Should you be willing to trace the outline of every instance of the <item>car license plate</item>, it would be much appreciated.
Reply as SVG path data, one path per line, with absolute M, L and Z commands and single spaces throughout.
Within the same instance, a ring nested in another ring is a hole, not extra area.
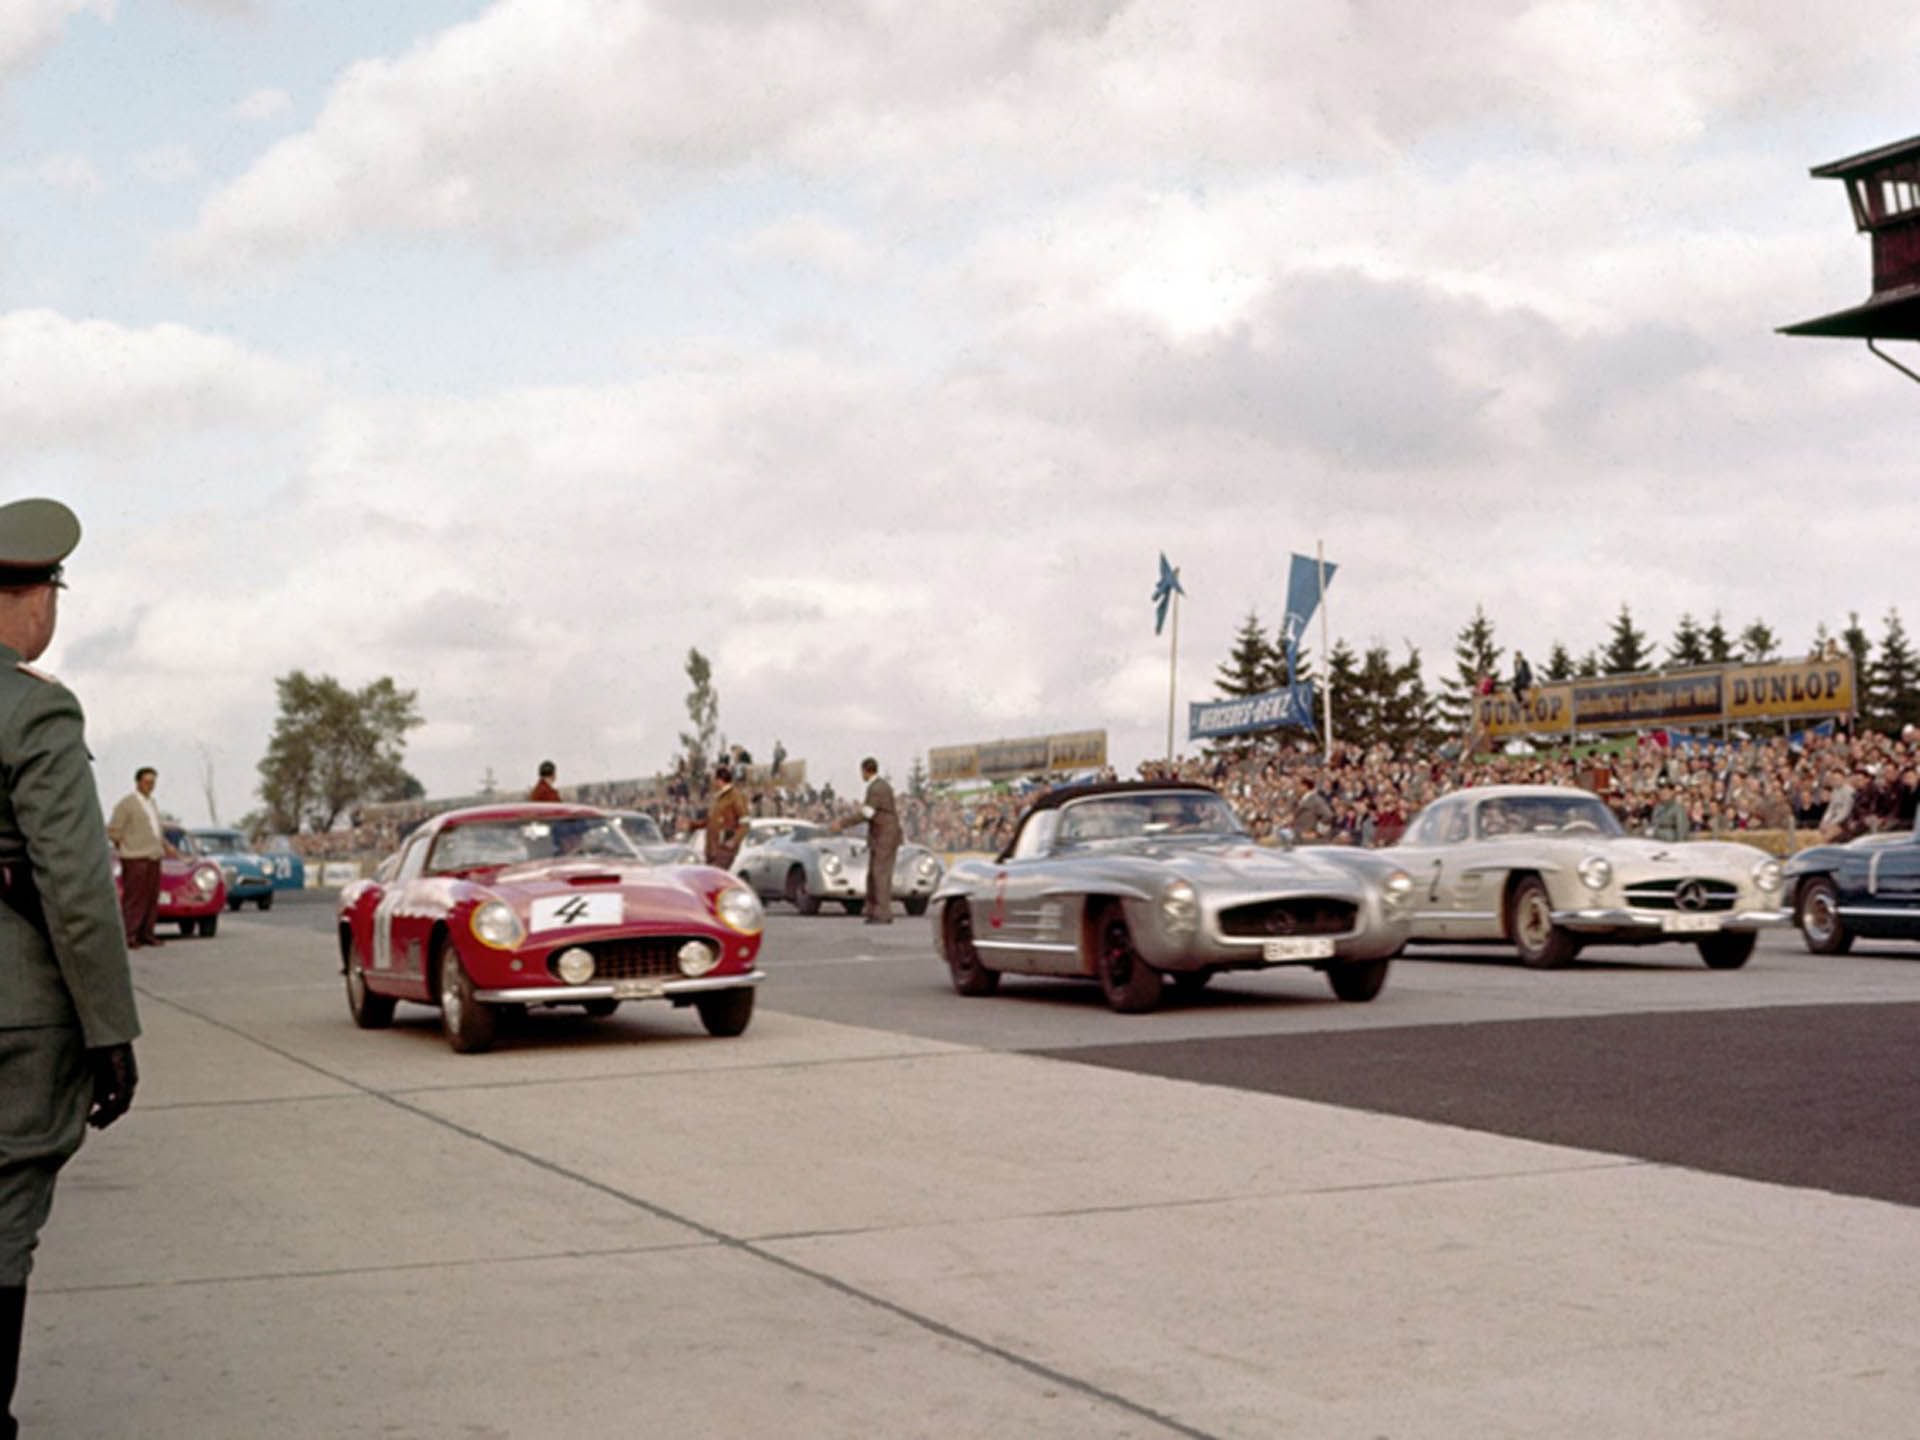
M 1290 937 L 1269 939 L 1262 943 L 1262 958 L 1268 961 L 1284 961 L 1329 958 L 1334 954 L 1334 941 L 1329 937 Z
M 1721 917 L 1714 915 L 1699 915 L 1677 914 L 1662 917 L 1662 929 L 1667 932 L 1690 933 L 1719 931 L 1722 927 Z
M 627 979 L 613 982 L 613 998 L 623 1000 L 657 998 L 665 993 L 665 981 L 658 979 Z

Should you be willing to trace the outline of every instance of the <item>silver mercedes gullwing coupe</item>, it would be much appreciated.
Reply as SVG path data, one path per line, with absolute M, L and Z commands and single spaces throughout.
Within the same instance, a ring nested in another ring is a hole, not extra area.
M 1748 962 L 1761 929 L 1786 925 L 1781 864 L 1756 846 L 1703 840 L 1674 843 L 1629 836 L 1601 798 L 1583 789 L 1542 785 L 1494 785 L 1463 789 L 1434 801 L 1416 815 L 1399 843 L 1385 851 L 1412 875 L 1417 891 L 1411 940 L 1415 943 L 1511 942 L 1524 964 L 1545 969 L 1565 964 L 1586 944 L 1692 943 L 1711 969 L 1736 969 Z
M 964 861 L 949 871 L 931 899 L 934 936 L 960 995 L 993 994 L 1004 972 L 1097 980 L 1113 1010 L 1131 1013 L 1154 1009 L 1166 988 L 1196 992 L 1219 972 L 1305 965 L 1325 973 L 1336 996 L 1349 1002 L 1374 999 L 1408 934 L 1414 881 L 1381 853 L 1331 847 L 1289 850 L 1258 845 L 1225 799 L 1208 786 L 1186 783 L 1122 782 L 1065 787 L 1044 795 L 1024 813 L 1007 848 L 993 861 Z

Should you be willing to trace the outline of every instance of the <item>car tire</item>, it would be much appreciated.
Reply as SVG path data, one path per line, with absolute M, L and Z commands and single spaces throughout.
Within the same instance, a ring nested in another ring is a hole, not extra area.
M 491 1048 L 495 1038 L 497 1018 L 489 1007 L 475 999 L 471 982 L 451 945 L 443 941 L 439 947 L 436 988 L 441 1007 L 443 1031 L 452 1050 L 462 1054 L 483 1052 Z
M 1810 881 L 1801 891 L 1795 917 L 1807 949 L 1813 953 L 1827 955 L 1844 954 L 1850 949 L 1854 938 L 1839 914 L 1837 888 L 1830 878 L 1819 876 Z
M 796 865 L 788 873 L 785 890 L 785 897 L 800 915 L 812 915 L 818 913 L 820 901 L 809 892 L 804 870 Z
M 1568 932 L 1552 923 L 1550 899 L 1545 884 L 1536 876 L 1527 876 L 1521 880 L 1512 893 L 1508 914 L 1509 932 L 1521 962 L 1531 968 L 1558 968 L 1572 959 L 1580 946 Z
M 753 987 L 747 986 L 700 995 L 694 1002 L 703 1026 L 711 1036 L 726 1038 L 738 1036 L 747 1029 L 753 1013 L 756 991 Z
M 865 900 L 847 900 L 842 902 L 846 914 L 850 916 L 860 916 L 865 908 Z
M 921 896 L 903 897 L 902 904 L 907 914 L 916 917 L 922 916 L 927 912 L 929 904 L 929 897 Z
M 350 1014 L 357 1028 L 369 1030 L 388 1028 L 391 1024 L 395 1013 L 396 1002 L 393 998 L 373 993 L 367 988 L 363 971 L 350 958 L 346 967 L 346 990 Z
M 621 1002 L 616 999 L 597 999 L 584 1002 L 582 1008 L 587 1016 L 598 1019 L 608 1018 L 617 1012 Z
M 177 922 L 181 937 L 186 938 L 194 935 L 196 928 L 196 921 L 188 918 Z
M 974 944 L 970 909 L 964 897 L 949 901 L 942 918 L 942 948 L 954 990 L 963 997 L 991 996 L 999 986 L 1000 972 L 983 964 Z
M 239 897 L 230 897 L 227 902 L 227 907 L 229 911 L 237 913 L 240 909 L 243 902 Z
M 216 913 L 201 918 L 197 923 L 199 935 L 205 938 L 212 938 L 216 935 L 220 916 Z
M 1326 969 L 1327 978 L 1336 997 L 1343 1002 L 1364 1003 L 1375 999 L 1384 986 L 1390 966 L 1389 957 L 1370 961 L 1335 963 Z
M 270 889 L 258 899 L 257 904 L 260 911 L 264 912 L 272 909 L 274 898 L 274 893 Z
M 1723 932 L 1703 937 L 1697 942 L 1700 955 L 1707 967 L 1716 970 L 1733 970 L 1743 967 L 1753 954 L 1758 937 L 1753 931 L 1742 932 Z
M 1107 904 L 1098 915 L 1094 926 L 1095 970 L 1109 1007 L 1119 1013 L 1143 1013 L 1153 1009 L 1160 1003 L 1163 987 L 1163 975 L 1140 956 L 1133 943 L 1122 905 L 1116 901 Z

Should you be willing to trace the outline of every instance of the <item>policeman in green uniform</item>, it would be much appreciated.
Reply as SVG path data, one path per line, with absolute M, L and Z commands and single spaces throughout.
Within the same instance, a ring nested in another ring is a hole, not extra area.
M 0 1440 L 11 1440 L 18 1429 L 11 1412 L 32 1253 L 51 1206 L 56 1173 L 81 1144 L 86 1123 L 103 1128 L 127 1111 L 138 1079 L 131 1042 L 139 1032 L 124 936 L 79 703 L 63 685 L 29 666 L 52 640 L 64 560 L 80 540 L 80 524 L 66 505 L 31 498 L 0 506 Z

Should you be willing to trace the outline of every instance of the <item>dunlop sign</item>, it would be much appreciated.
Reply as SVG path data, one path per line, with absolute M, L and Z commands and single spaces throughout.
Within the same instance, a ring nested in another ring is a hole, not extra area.
M 958 746 L 932 747 L 928 753 L 929 780 L 935 784 L 967 779 L 1004 779 L 1029 774 L 1099 768 L 1107 764 L 1107 738 L 1105 730 L 1090 730 Z
M 1480 733 L 1489 738 L 1712 725 L 1740 721 L 1822 717 L 1852 713 L 1856 705 L 1852 656 L 1835 659 L 1699 668 L 1545 683 L 1530 690 L 1523 706 L 1506 690 L 1476 701 Z

